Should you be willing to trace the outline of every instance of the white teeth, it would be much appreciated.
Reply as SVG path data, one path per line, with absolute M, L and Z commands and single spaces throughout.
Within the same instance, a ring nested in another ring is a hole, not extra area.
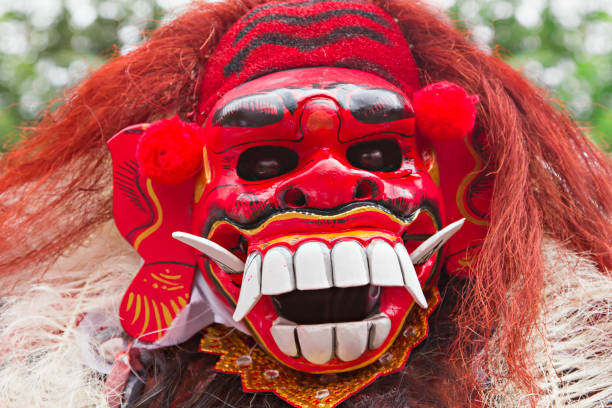
M 372 240 L 365 251 L 358 241 L 346 240 L 336 243 L 331 251 L 324 243 L 316 241 L 307 242 L 300 245 L 293 256 L 287 248 L 279 246 L 269 249 L 264 258 L 257 252 L 251 253 L 244 264 L 230 252 L 211 241 L 193 235 L 180 232 L 173 233 L 173 237 L 198 249 L 226 269 L 236 273 L 245 269 L 240 294 L 233 318 L 238 321 L 244 318 L 259 300 L 262 294 L 276 295 L 296 290 L 316 290 L 333 287 L 352 287 L 370 284 L 374 286 L 404 286 L 418 305 L 427 309 L 427 302 L 417 277 L 414 264 L 421 264 L 431 257 L 464 223 L 463 219 L 449 225 L 430 237 L 409 255 L 401 242 L 393 246 L 381 239 Z M 302 356 L 311 363 L 321 365 L 335 358 L 344 361 L 355 361 L 368 349 L 375 350 L 382 346 L 388 337 L 391 329 L 391 320 L 386 314 L 380 313 L 363 321 L 306 325 L 297 325 L 279 317 L 270 329 L 278 348 L 285 354 L 292 357 Z
M 389 317 L 385 313 L 381 313 L 367 320 L 371 323 L 371 326 L 369 336 L 369 342 L 368 346 L 370 350 L 374 350 L 381 346 L 387 338 L 390 331 L 391 326 L 391 322 Z
M 262 295 L 277 295 L 297 290 L 314 290 L 330 288 L 334 286 L 342 288 L 369 285 L 378 286 L 405 286 L 417 304 L 424 308 L 428 306 L 412 263 L 403 244 L 397 243 L 394 248 L 384 240 L 374 238 L 365 250 L 356 240 L 346 240 L 336 243 L 331 251 L 324 243 L 316 241 L 307 242 L 300 245 L 293 256 L 288 248 L 280 246 L 270 248 L 263 258 L 257 251 L 248 256 L 239 298 L 234 317 L 237 321 L 245 317 Z M 218 245 L 205 239 L 177 232 L 176 238 L 189 243 L 195 242 L 199 250 L 205 242 L 208 249 Z M 227 257 L 224 262 L 229 262 Z
M 249 255 L 246 261 L 246 266 L 243 278 L 239 297 L 233 317 L 234 321 L 240 321 L 247 315 L 261 297 L 261 254 L 254 252 Z
M 450 238 L 461 228 L 466 218 L 460 220 L 450 224 L 430 237 L 411 253 L 410 255 L 412 262 L 416 265 L 424 263 L 428 259 Z
M 296 342 L 295 334 L 296 326 L 295 324 L 282 324 L 284 323 L 280 317 L 273 324 L 270 331 L 276 343 L 279 348 L 283 353 L 292 357 L 297 357 L 299 354 Z
M 312 290 L 329 288 L 333 286 L 330 253 L 328 247 L 324 244 L 320 242 L 308 242 L 301 245 L 297 250 L 294 257 L 294 261 L 297 289 L 302 290 Z
M 291 253 L 287 248 L 281 247 L 274 247 L 267 252 L 263 260 L 262 275 L 262 294 L 267 295 L 275 295 L 289 292 L 295 290 L 295 279 L 293 269 L 293 258 Z
M 172 233 L 172 237 L 200 251 L 218 264 L 224 271 L 231 273 L 241 273 L 244 268 L 244 264 L 240 259 L 223 247 L 210 240 L 188 233 L 178 231 Z
M 326 245 L 320 242 L 307 242 L 299 246 L 293 257 L 288 248 L 280 246 L 270 248 L 260 262 L 251 264 L 252 269 L 263 263 L 260 273 L 261 281 L 261 295 L 278 295 L 296 290 L 312 290 L 329 288 L 333 286 L 341 288 L 363 286 L 369 284 L 376 286 L 405 286 L 421 306 L 425 302 L 413 267 L 403 245 L 399 243 L 394 248 L 388 243 L 379 239 L 374 239 L 365 251 L 359 242 L 349 240 L 338 242 L 330 252 Z M 250 273 L 255 274 L 254 270 Z
M 299 325 L 279 317 L 275 320 L 271 329 L 271 333 L 279 349 L 288 356 L 297 357 L 301 354 L 308 361 L 315 364 L 325 364 L 335 357 L 342 361 L 352 361 L 357 359 L 365 353 L 366 349 L 374 350 L 380 347 L 388 337 L 391 326 L 390 318 L 385 313 L 380 313 L 366 320 L 357 322 L 319 324 L 311 325 Z
M 463 219 L 449 225 L 430 237 L 408 256 L 404 244 L 398 243 L 393 247 L 381 238 L 372 240 L 365 251 L 359 242 L 352 240 L 341 241 L 334 245 L 332 252 L 323 242 L 313 241 L 300 244 L 293 257 L 288 249 L 280 246 L 271 248 L 264 257 L 262 271 L 262 257 L 257 251 L 248 256 L 238 303 L 233 317 L 237 322 L 246 316 L 262 295 L 276 295 L 296 290 L 314 290 L 331 288 L 333 286 L 344 288 L 370 284 L 374 286 L 405 286 L 417 304 L 423 308 L 427 308 L 427 303 L 416 274 L 413 264 L 423 263 L 463 225 Z M 198 249 L 218 263 L 225 269 L 234 272 L 240 272 L 245 268 L 242 261 L 224 248 L 209 240 L 182 232 L 174 232 L 173 237 Z
M 370 270 L 370 284 L 380 286 L 403 286 L 404 282 L 401 269 L 396 255 L 391 245 L 384 241 L 379 239 L 374 239 L 369 245 L 367 249 L 368 258 Z
M 335 329 L 336 339 L 336 356 L 342 361 L 353 361 L 362 355 L 365 351 L 368 345 L 368 322 L 364 321 L 341 324 L 338 324 Z
M 331 252 L 331 256 L 333 268 L 333 274 L 334 286 L 343 288 L 367 285 L 369 282 L 369 277 L 367 259 L 364 249 L 357 241 L 341 241 L 334 246 Z
M 333 333 L 334 329 L 333 325 L 327 324 L 321 324 L 319 325 L 303 325 L 297 326 L 297 335 L 301 351 L 305 359 L 314 364 L 325 364 L 333 358 Z
M 404 281 L 404 285 L 415 301 L 420 307 L 426 309 L 427 307 L 427 303 L 423 293 L 413 264 L 404 245 L 400 243 L 395 245 L 395 250 L 403 273 Z

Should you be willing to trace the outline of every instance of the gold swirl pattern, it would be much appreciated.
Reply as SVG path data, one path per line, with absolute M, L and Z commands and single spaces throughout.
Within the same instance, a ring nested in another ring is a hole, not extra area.
M 153 225 L 148 228 L 139 235 L 134 242 L 134 249 L 137 250 L 144 239 L 145 239 L 155 232 L 161 225 L 163 220 L 163 216 L 162 207 L 160 202 L 153 188 L 151 179 L 147 178 L 146 183 L 147 191 L 149 195 L 155 206 L 157 219 Z
M 188 294 L 184 294 L 173 299 L 169 299 L 167 303 L 153 298 L 130 291 L 127 300 L 125 307 L 126 312 L 134 309 L 132 317 L 131 325 L 133 325 L 142 317 L 142 324 L 138 335 L 143 336 L 153 332 L 158 339 L 162 337 L 165 331 L 170 325 L 181 309 L 177 304 L 177 302 L 183 307 L 187 304 Z
M 457 191 L 456 200 L 457 207 L 464 218 L 476 225 L 483 226 L 488 226 L 489 222 L 471 213 L 465 206 L 465 201 L 466 191 L 468 187 L 484 168 L 484 162 L 471 144 L 469 138 L 465 138 L 464 141 L 465 145 L 475 161 L 475 165 L 473 170 L 467 174 L 460 184 Z

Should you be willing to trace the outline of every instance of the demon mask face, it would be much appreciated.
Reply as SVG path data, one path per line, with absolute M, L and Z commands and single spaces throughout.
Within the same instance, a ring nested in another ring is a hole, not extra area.
M 439 247 L 461 226 L 457 223 L 441 231 L 442 195 L 434 179 L 436 163 L 432 155 L 418 145 L 415 135 L 415 114 L 409 99 L 400 89 L 377 76 L 360 71 L 338 68 L 309 68 L 274 73 L 246 83 L 227 93 L 217 102 L 202 127 L 171 120 L 128 128 L 109 142 L 115 165 L 115 218 L 122 233 L 145 258 L 145 264 L 129 288 L 122 303 L 123 324 L 129 334 L 146 341 L 160 341 L 175 337 L 195 301 L 192 289 L 195 273 L 206 287 L 204 298 L 217 309 L 230 310 L 235 321 L 243 323 L 261 346 L 283 363 L 298 370 L 314 373 L 348 371 L 374 362 L 393 343 L 412 307 L 428 307 L 422 288 L 434 285 Z M 197 175 L 169 182 L 172 165 L 190 169 L 190 146 L 196 146 Z M 157 173 L 146 166 L 167 169 Z M 178 159 L 171 154 L 179 149 Z
M 439 193 L 418 151 L 414 135 L 414 113 L 408 99 L 393 85 L 373 75 L 358 71 L 333 68 L 315 68 L 276 73 L 250 82 L 228 93 L 215 105 L 204 126 L 211 180 L 203 190 L 194 211 L 194 233 L 226 248 L 245 262 L 244 272 L 237 274 L 200 258 L 199 267 L 228 303 L 237 305 L 233 317 L 238 321 L 244 319 L 262 345 L 284 363 L 300 370 L 312 371 L 344 370 L 366 364 L 379 356 L 395 336 L 415 299 L 425 308 L 426 304 L 420 285 L 428 283 L 435 260 L 433 256 L 414 268 L 407 252 L 415 248 L 415 238 L 433 234 L 439 225 Z
M 468 135 L 474 124 L 476 99 L 454 83 L 442 82 L 421 88 L 416 64 L 401 30 L 390 16 L 370 3 L 319 2 L 266 4 L 246 14 L 224 34 L 204 68 L 194 124 L 174 118 L 127 128 L 108 142 L 114 169 L 114 217 L 119 230 L 145 260 L 120 304 L 123 327 L 131 336 L 158 346 L 178 344 L 213 322 L 235 327 L 253 336 L 260 346 L 284 365 L 307 373 L 328 373 L 355 370 L 377 360 L 394 342 L 413 310 L 437 304 L 435 289 L 441 256 L 439 249 L 467 217 L 469 238 L 478 237 L 479 221 L 464 209 L 474 207 L 470 187 L 483 168 Z M 444 262 L 456 265 L 469 240 L 448 242 L 455 258 Z M 282 18 L 289 10 L 296 16 Z

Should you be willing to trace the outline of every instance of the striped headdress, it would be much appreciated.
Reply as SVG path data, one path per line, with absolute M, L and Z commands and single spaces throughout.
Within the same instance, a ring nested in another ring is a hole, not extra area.
M 357 69 L 378 75 L 404 90 L 409 96 L 420 87 L 416 64 L 401 30 L 391 17 L 375 5 L 360 0 L 291 0 L 267 3 L 252 10 L 238 21 L 223 37 L 207 63 L 201 93 L 201 103 L 199 111 L 200 122 L 204 120 L 215 102 L 226 92 L 245 82 L 270 73 L 295 68 L 322 66 L 331 66 Z

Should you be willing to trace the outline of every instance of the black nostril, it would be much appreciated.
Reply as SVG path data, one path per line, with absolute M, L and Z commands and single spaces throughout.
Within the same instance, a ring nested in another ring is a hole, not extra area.
M 356 199 L 364 200 L 373 198 L 373 194 L 374 188 L 373 183 L 369 180 L 365 179 L 358 182 L 355 188 L 354 197 Z
M 284 199 L 285 203 L 290 207 L 294 208 L 298 208 L 303 207 L 306 203 L 306 198 L 304 194 L 301 190 L 296 188 L 293 188 L 285 192 Z

